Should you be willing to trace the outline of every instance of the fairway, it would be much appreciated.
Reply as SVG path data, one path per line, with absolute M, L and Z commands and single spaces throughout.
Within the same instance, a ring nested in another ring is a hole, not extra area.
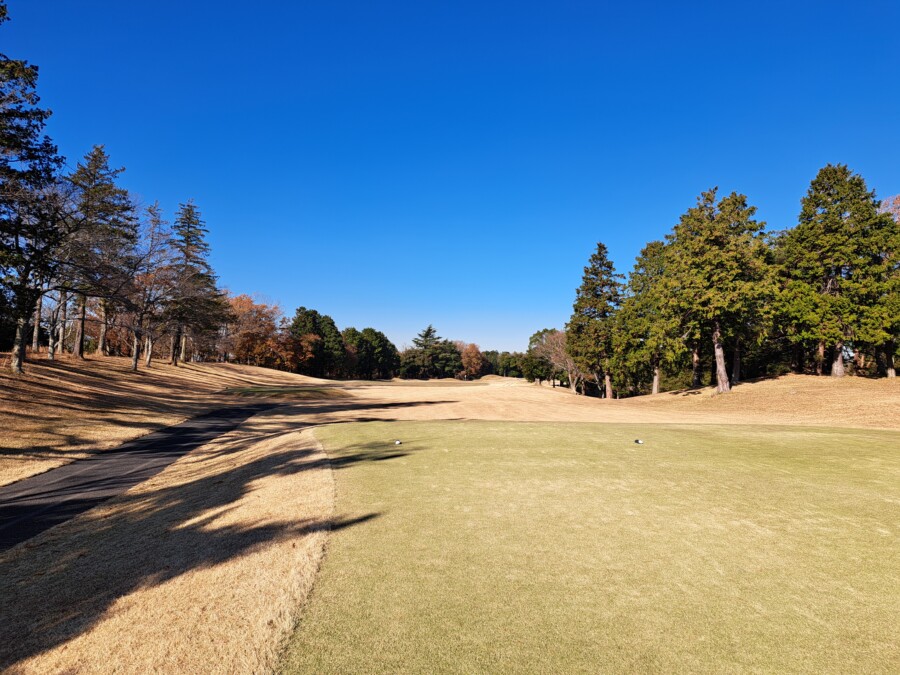
M 411 422 L 335 424 L 316 430 L 336 469 L 336 515 L 374 513 L 378 517 L 332 533 L 315 587 L 281 666 L 285 672 L 556 672 L 689 671 L 898 672 L 900 596 L 900 457 L 897 431 L 710 425 L 659 425 L 467 421 Z

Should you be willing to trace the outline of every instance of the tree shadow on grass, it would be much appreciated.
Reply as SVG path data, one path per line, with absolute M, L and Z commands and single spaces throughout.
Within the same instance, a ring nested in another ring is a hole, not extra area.
M 232 521 L 265 478 L 304 475 L 309 481 L 330 480 L 324 472 L 338 470 L 366 462 L 380 462 L 403 457 L 416 450 L 415 445 L 405 445 L 402 452 L 387 442 L 359 446 L 355 451 L 330 461 L 308 442 L 305 447 L 287 447 L 278 437 L 295 431 L 276 430 L 279 423 L 262 415 L 252 419 L 212 449 L 199 450 L 180 470 L 182 476 L 198 478 L 156 488 L 150 487 L 161 478 L 122 495 L 107 504 L 0 555 L 0 670 L 13 667 L 30 657 L 50 650 L 87 632 L 101 620 L 116 601 L 138 589 L 157 586 L 192 571 L 218 566 L 269 546 L 319 532 L 358 526 L 382 515 L 376 512 L 315 517 L 246 520 Z M 240 453 L 258 443 L 262 437 L 275 441 L 275 450 L 269 454 L 256 451 L 252 460 L 241 463 Z

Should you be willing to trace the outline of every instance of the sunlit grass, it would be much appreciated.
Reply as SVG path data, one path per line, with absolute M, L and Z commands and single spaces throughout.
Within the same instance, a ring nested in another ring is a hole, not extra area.
M 274 397 L 293 400 L 330 399 L 348 398 L 353 395 L 342 389 L 330 387 L 298 386 L 250 386 L 248 387 L 234 387 L 225 389 L 224 393 L 243 397 L 260 398 Z
M 481 422 L 407 422 L 334 425 L 316 432 L 337 465 L 358 446 L 372 447 L 401 438 L 400 456 L 381 462 L 361 463 L 337 470 L 337 513 L 380 512 L 381 518 L 331 534 L 326 560 L 282 667 L 289 672 L 556 672 L 705 671 L 897 672 L 900 668 L 900 543 L 900 436 L 897 432 L 775 427 L 552 424 Z

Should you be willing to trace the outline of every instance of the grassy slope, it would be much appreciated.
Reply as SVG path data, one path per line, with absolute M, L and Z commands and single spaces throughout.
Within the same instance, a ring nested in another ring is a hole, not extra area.
M 235 395 L 223 393 L 228 389 L 313 386 L 323 381 L 273 370 L 226 364 L 182 364 L 178 368 L 155 361 L 153 368 L 130 372 L 130 359 L 92 356 L 80 362 L 65 354 L 52 363 L 37 356 L 26 364 L 26 374 L 16 377 L 3 369 L 0 374 L 0 486 L 85 456 L 92 451 L 106 449 L 164 426 L 178 423 L 192 416 L 235 401 Z M 300 398 L 296 393 L 283 398 Z M 318 398 L 329 392 L 317 392 Z
M 900 670 L 898 611 L 900 607 L 900 465 L 898 432 L 774 427 L 551 424 L 480 422 L 406 422 L 335 425 L 317 431 L 337 466 L 337 513 L 378 512 L 380 518 L 332 534 L 312 599 L 282 665 L 289 672 L 737 671 L 756 670 L 888 672 Z M 392 460 L 341 466 L 341 458 L 359 449 L 386 446 L 394 437 L 405 439 Z

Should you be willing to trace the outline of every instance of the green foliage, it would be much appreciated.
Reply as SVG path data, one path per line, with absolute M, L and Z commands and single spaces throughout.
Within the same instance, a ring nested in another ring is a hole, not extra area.
M 768 248 L 763 231 L 765 224 L 753 218 L 757 208 L 748 205 L 746 197 L 734 192 L 717 202 L 716 188 L 701 194 L 696 205 L 686 212 L 667 239 L 666 272 L 662 277 L 664 300 L 678 321 L 681 334 L 694 344 L 704 335 L 711 336 L 717 364 L 717 386 L 720 391 L 728 391 L 730 384 L 724 362 L 724 345 L 729 342 L 733 344 L 759 329 L 763 308 L 772 294 L 769 281 Z
M 525 378 L 530 382 L 536 381 L 540 382 L 553 379 L 562 379 L 567 376 L 560 366 L 554 362 L 551 352 L 558 352 L 554 355 L 560 358 L 559 350 L 550 349 L 554 340 L 558 341 L 560 330 L 549 328 L 545 328 L 536 332 L 530 337 L 528 350 L 521 361 L 522 371 Z
M 348 354 L 346 364 L 348 377 L 368 380 L 373 379 L 390 379 L 398 372 L 400 364 L 399 353 L 396 348 L 384 334 L 372 328 L 366 328 L 361 331 L 351 327 L 346 329 L 341 333 Z
M 310 347 L 311 352 L 299 367 L 298 372 L 315 377 L 337 378 L 344 375 L 346 350 L 343 338 L 331 317 L 301 306 L 296 311 L 290 330 L 296 340 L 305 340 Z
M 664 281 L 665 300 L 677 308 L 683 334 L 698 336 L 714 322 L 720 321 L 725 339 L 738 335 L 740 325 L 749 314 L 757 314 L 768 296 L 766 284 L 768 249 L 763 235 L 764 223 L 753 219 L 756 208 L 748 205 L 745 195 L 733 193 L 717 202 L 715 189 L 703 193 L 698 199 L 697 205 L 686 212 L 667 239 L 666 273 L 661 277 Z
M 208 260 L 209 247 L 205 239 L 208 232 L 197 208 L 192 201 L 180 205 L 173 225 L 174 271 L 176 276 L 175 289 L 167 305 L 166 317 L 175 327 L 177 338 L 185 331 L 190 331 L 197 337 L 206 332 L 215 330 L 231 316 L 225 295 L 217 289 L 216 277 Z
M 67 244 L 65 262 L 67 274 L 58 284 L 87 296 L 119 300 L 134 274 L 137 265 L 138 221 L 135 207 L 127 190 L 116 184 L 124 168 L 112 169 L 103 145 L 96 145 L 88 152 L 68 179 L 74 190 L 76 210 L 73 217 L 79 220 L 78 234 Z
M 0 54 L 0 288 L 16 331 L 14 350 L 11 366 L 14 372 L 20 372 L 24 354 L 24 331 L 46 280 L 54 274 L 59 264 L 59 251 L 77 224 L 68 217 L 64 192 L 57 179 L 57 173 L 63 162 L 51 140 L 43 132 L 51 111 L 40 107 L 36 90 L 38 71 L 36 66 Z M 0 3 L 0 25 L 7 20 L 7 8 Z
M 629 276 L 626 297 L 617 316 L 614 350 L 617 389 L 621 392 L 638 393 L 647 393 L 654 376 L 679 364 L 686 351 L 685 342 L 680 339 L 678 317 L 671 309 L 664 292 L 665 288 L 663 282 L 666 272 L 666 245 L 661 241 L 653 241 L 646 245 L 637 258 L 633 269 Z
M 433 326 L 429 325 L 418 334 L 413 340 L 414 347 L 404 350 L 400 355 L 400 376 L 409 379 L 427 379 L 457 377 L 463 372 L 463 365 L 460 352 L 452 341 L 440 338 Z
M 614 340 L 616 329 L 616 314 L 621 303 L 623 290 L 622 275 L 616 273 L 613 264 L 608 258 L 607 247 L 602 243 L 598 243 L 596 251 L 592 254 L 584 271 L 582 283 L 577 290 L 571 318 L 566 328 L 566 347 L 580 372 L 591 375 L 599 387 L 602 377 L 611 375 L 614 352 Z
M 852 341 L 881 345 L 895 338 L 898 330 L 896 284 L 900 236 L 897 223 L 889 214 L 877 212 L 879 204 L 861 176 L 855 174 L 845 165 L 828 164 L 819 171 L 803 199 L 798 225 L 781 236 L 778 242 L 779 277 L 781 284 L 778 306 L 778 320 L 786 338 L 794 344 L 835 346 L 838 354 L 845 343 Z

